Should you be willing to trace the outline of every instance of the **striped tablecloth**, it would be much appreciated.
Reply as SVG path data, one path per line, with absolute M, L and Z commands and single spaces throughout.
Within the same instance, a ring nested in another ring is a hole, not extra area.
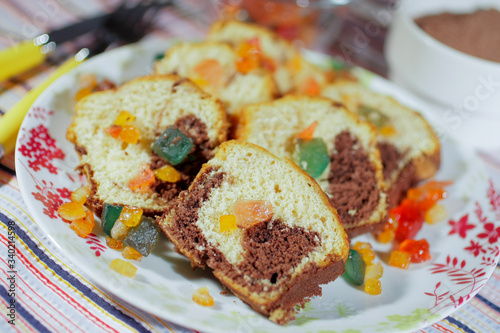
M 0 295 L 1 311 L 0 332 L 194 332 L 189 329 L 167 322 L 99 290 L 87 277 L 86 273 L 63 259 L 64 255 L 61 249 L 54 245 L 38 227 L 28 212 L 21 196 L 15 172 L 14 158 L 11 154 L 0 163 Z M 76 20 L 83 15 L 112 10 L 118 1 L 107 1 L 87 0 L 83 2 L 75 1 L 10 1 L 0 2 L 0 48 L 7 47 L 16 37 L 29 38 L 54 26 L 60 26 Z M 477 296 L 452 315 L 420 332 L 500 332 L 500 268 L 497 264 L 495 272 Z M 186 18 L 185 9 L 164 9 L 157 18 L 155 34 L 176 37 L 194 37 L 203 36 L 207 22 Z M 45 78 L 52 69 L 50 65 L 45 64 L 14 79 L 0 83 L 0 116 L 19 100 L 29 89 Z M 500 164 L 492 155 L 484 154 L 484 158 L 494 179 L 500 179 Z M 218 1 L 198 2 L 191 0 L 192 12 L 207 12 Z M 15 320 L 10 314 L 9 305 L 15 300 Z

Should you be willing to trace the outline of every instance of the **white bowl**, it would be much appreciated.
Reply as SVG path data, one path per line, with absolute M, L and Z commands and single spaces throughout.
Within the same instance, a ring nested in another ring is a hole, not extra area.
M 459 13 L 471 13 L 479 9 L 487 9 L 492 8 L 500 10 L 500 0 L 403 0 L 394 11 L 394 18 L 388 33 L 385 52 L 389 67 L 391 79 L 403 85 L 417 94 L 443 107 L 440 117 L 448 128 L 464 131 L 471 146 L 483 148 L 500 148 L 500 63 L 481 59 L 456 50 L 433 38 L 416 25 L 415 19 L 424 16 L 446 12 Z

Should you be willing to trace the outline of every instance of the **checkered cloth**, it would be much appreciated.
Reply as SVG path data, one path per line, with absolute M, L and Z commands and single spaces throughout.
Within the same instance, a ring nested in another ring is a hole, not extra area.
M 14 159 L 12 154 L 0 163 L 0 254 L 0 270 L 2 277 L 0 281 L 0 314 L 4 320 L 0 321 L 0 332 L 194 332 L 189 329 L 167 322 L 101 291 L 87 277 L 85 273 L 70 263 L 61 260 L 63 254 L 36 225 L 26 208 L 20 193 L 15 171 Z M 7 47 L 17 40 L 30 38 L 40 33 L 65 25 L 96 13 L 112 11 L 118 4 L 117 0 L 100 1 L 96 0 L 76 1 L 48 1 L 8 0 L 0 3 L 0 48 Z M 500 332 L 500 269 L 498 265 L 490 280 L 474 298 L 452 315 L 420 332 Z M 155 35 L 170 37 L 200 37 L 204 35 L 210 16 L 202 15 L 214 10 L 212 1 L 204 2 L 190 0 L 181 2 L 180 7 L 163 9 L 155 20 Z M 54 68 L 47 63 L 8 81 L 0 83 L 0 117 L 32 87 L 43 80 Z M 8 325 L 9 284 L 6 278 L 9 270 L 7 259 L 9 235 L 8 228 L 15 224 L 16 262 L 16 326 Z M 491 154 L 483 154 L 483 158 L 489 167 L 493 178 L 500 179 L 500 162 Z M 64 45 L 68 54 L 75 50 L 75 45 Z

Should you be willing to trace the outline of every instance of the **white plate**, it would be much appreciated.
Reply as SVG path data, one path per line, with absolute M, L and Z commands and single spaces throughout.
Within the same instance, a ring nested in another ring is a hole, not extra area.
M 372 296 L 346 283 L 342 277 L 323 287 L 323 296 L 314 298 L 297 316 L 296 320 L 283 327 L 277 325 L 258 314 L 233 295 L 219 295 L 223 288 L 208 270 L 192 270 L 187 259 L 173 251 L 173 245 L 165 239 L 150 256 L 135 264 L 138 268 L 137 275 L 132 279 L 122 276 L 108 268 L 110 261 L 121 257 L 119 252 L 106 247 L 103 233 L 96 226 L 94 234 L 84 239 L 77 236 L 57 215 L 56 210 L 59 205 L 69 200 L 69 192 L 81 186 L 84 179 L 74 171 L 78 158 L 73 146 L 64 136 L 70 123 L 78 73 L 94 73 L 100 78 L 105 78 L 120 83 L 142 74 L 150 73 L 154 56 L 168 48 L 168 42 L 155 42 L 120 48 L 89 60 L 59 79 L 44 92 L 35 103 L 23 123 L 17 144 L 16 169 L 23 197 L 36 222 L 64 252 L 68 260 L 88 274 L 95 283 L 139 308 L 176 323 L 205 332 L 257 331 L 262 332 L 345 332 L 398 331 L 413 330 L 427 326 L 449 315 L 478 292 L 492 273 L 499 256 L 500 214 L 500 200 L 478 159 L 457 145 L 449 135 L 442 135 L 442 167 L 437 176 L 440 180 L 454 180 L 455 184 L 450 189 L 450 195 L 444 202 L 452 219 L 436 225 L 425 225 L 418 235 L 418 239 L 425 238 L 430 242 L 432 260 L 422 264 L 412 264 L 408 271 L 384 265 L 384 275 L 381 279 L 383 290 L 380 296 Z M 426 106 L 394 85 L 366 71 L 356 70 L 362 81 L 375 89 L 388 93 L 412 107 L 425 111 Z M 191 299 L 192 292 L 202 286 L 207 286 L 215 300 L 215 306 L 208 308 L 197 305 Z M 391 246 L 376 243 L 370 236 L 363 236 L 356 239 L 371 242 L 378 254 L 377 260 L 386 259 Z

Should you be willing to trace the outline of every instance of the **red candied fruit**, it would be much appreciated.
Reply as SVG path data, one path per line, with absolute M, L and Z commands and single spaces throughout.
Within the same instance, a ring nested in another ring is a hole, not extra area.
M 424 222 L 424 211 L 420 210 L 418 203 L 408 199 L 405 199 L 400 206 L 390 210 L 389 215 L 393 217 L 398 223 L 398 226 L 395 233 L 395 239 L 400 242 L 404 241 L 406 239 L 413 239 L 421 228 Z
M 408 253 L 411 255 L 411 263 L 420 263 L 432 259 L 429 250 L 429 245 L 426 239 L 417 240 L 407 239 L 400 244 L 399 249 L 400 251 Z

